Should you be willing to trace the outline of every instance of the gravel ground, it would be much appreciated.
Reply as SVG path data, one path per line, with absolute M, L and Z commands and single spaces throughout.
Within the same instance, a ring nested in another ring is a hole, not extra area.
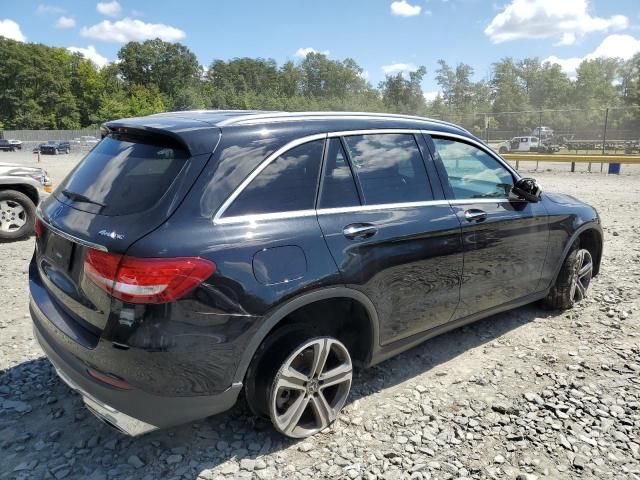
M 556 170 L 535 173 L 545 189 L 567 192 L 595 205 L 603 218 L 606 244 L 601 274 L 593 282 L 588 299 L 570 312 L 549 312 L 532 305 L 495 316 L 441 336 L 369 370 L 356 373 L 352 395 L 343 415 L 333 427 L 303 442 L 290 441 L 274 433 L 268 423 L 252 416 L 242 403 L 223 415 L 138 438 L 127 438 L 105 427 L 84 408 L 81 399 L 59 380 L 32 337 L 28 312 L 27 265 L 33 251 L 33 240 L 1 245 L 0 313 L 0 478 L 80 478 L 97 479 L 340 478 L 427 479 L 502 478 L 528 480 L 539 478 L 640 478 L 640 288 L 640 243 L 637 239 L 640 221 L 635 214 L 640 210 L 640 169 L 624 166 L 622 176 L 566 172 L 566 164 Z M 43 164 L 58 183 L 77 157 L 47 157 Z M 0 159 L 33 163 L 33 158 L 24 154 Z

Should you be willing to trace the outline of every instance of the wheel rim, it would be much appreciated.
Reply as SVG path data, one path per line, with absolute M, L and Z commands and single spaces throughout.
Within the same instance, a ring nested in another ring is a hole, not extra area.
M 592 277 L 593 269 L 593 262 L 592 257 L 589 251 L 585 249 L 580 249 L 577 254 L 577 259 L 573 277 L 572 278 L 570 294 L 572 302 L 578 302 L 582 300 L 586 297 L 586 293 Z
M 20 230 L 25 224 L 27 220 L 27 213 L 23 206 L 18 202 L 11 200 L 2 200 L 0 203 L 0 231 L 10 233 Z
M 282 433 L 290 437 L 302 438 L 315 434 L 334 422 L 347 399 L 351 387 L 353 369 L 350 356 L 346 347 L 335 338 L 323 337 L 308 341 L 291 354 L 282 365 L 276 375 L 271 393 L 270 403 L 270 416 L 276 428 Z

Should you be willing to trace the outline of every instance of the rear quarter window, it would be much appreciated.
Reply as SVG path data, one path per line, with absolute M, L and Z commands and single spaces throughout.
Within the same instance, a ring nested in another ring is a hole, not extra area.
M 106 137 L 93 149 L 67 178 L 56 192 L 56 196 L 64 201 L 72 201 L 75 208 L 84 209 L 104 215 L 119 215 L 139 213 L 151 208 L 159 201 L 182 170 L 189 158 L 188 152 L 169 139 L 154 139 L 118 135 Z

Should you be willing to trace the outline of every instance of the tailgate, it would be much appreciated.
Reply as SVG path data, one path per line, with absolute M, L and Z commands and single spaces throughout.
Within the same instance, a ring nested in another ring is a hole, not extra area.
M 206 164 L 219 139 L 219 130 L 209 130 L 211 152 L 194 154 L 174 136 L 129 129 L 125 132 L 112 133 L 93 149 L 66 178 L 51 196 L 39 206 L 35 258 L 41 283 L 58 306 L 79 323 L 98 335 L 106 326 L 110 316 L 111 296 L 85 275 L 85 258 L 91 249 L 124 254 L 133 243 L 164 223 L 180 204 Z

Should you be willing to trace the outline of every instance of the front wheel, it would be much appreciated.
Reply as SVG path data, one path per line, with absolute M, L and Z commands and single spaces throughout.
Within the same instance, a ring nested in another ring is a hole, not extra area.
M 351 358 L 347 347 L 337 339 L 331 336 L 314 336 L 301 330 L 289 331 L 282 335 L 277 331 L 272 339 L 268 338 L 259 358 L 260 363 L 248 372 L 247 391 L 247 401 L 254 412 L 269 417 L 275 429 L 279 432 L 291 438 L 306 438 L 328 427 L 336 420 L 348 397 L 352 383 L 353 367 Z
M 500 154 L 504 154 L 508 153 L 508 149 L 504 146 L 499 148 L 499 152 Z
M 35 206 L 31 199 L 21 192 L 10 190 L 0 191 L 0 240 L 17 240 L 28 236 L 33 232 L 35 219 Z
M 555 283 L 547 297 L 543 300 L 546 307 L 557 309 L 567 309 L 571 308 L 586 297 L 588 288 L 593 275 L 593 259 L 591 253 L 586 249 L 574 247 L 572 251 L 568 254 L 562 266 Z

